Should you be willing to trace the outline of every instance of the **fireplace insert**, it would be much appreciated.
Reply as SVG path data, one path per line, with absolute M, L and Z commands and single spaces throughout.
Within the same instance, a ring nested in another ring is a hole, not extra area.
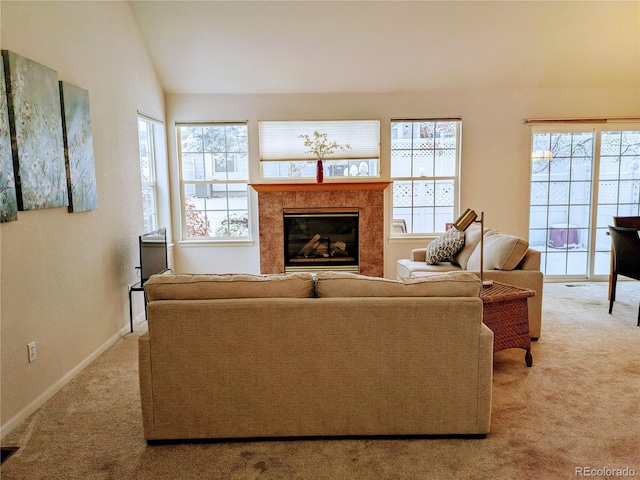
M 296 208 L 284 210 L 284 242 L 285 272 L 306 271 L 310 272 L 334 270 L 359 272 L 359 238 L 358 221 L 359 215 L 358 208 L 329 208 L 307 209 Z

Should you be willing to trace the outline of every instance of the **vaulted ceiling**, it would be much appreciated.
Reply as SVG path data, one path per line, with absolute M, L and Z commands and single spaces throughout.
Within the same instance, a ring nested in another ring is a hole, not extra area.
M 500 88 L 578 88 L 638 86 L 640 75 L 640 2 L 565 1 L 443 1 L 151 1 L 129 1 L 166 93 L 314 93 L 455 91 Z

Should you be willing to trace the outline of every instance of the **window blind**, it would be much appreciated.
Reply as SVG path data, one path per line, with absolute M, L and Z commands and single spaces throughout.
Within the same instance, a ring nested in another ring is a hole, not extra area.
M 299 135 L 308 135 L 313 139 L 314 132 L 326 133 L 329 142 L 335 141 L 341 145 L 349 144 L 351 149 L 337 149 L 333 154 L 325 156 L 324 160 L 339 160 L 380 159 L 380 120 L 338 120 L 336 121 L 259 121 L 260 161 L 304 161 L 317 159 L 312 153 L 306 153 L 310 148 L 305 146 L 304 141 Z
M 595 124 L 618 123 L 640 122 L 640 117 L 612 117 L 610 118 L 602 117 L 596 118 L 567 118 L 533 119 L 525 119 L 524 122 L 527 125 L 538 125 L 561 124 Z

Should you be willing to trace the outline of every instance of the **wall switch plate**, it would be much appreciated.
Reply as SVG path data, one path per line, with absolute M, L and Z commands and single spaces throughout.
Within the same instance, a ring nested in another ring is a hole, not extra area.
M 36 358 L 36 342 L 34 341 L 28 344 L 28 349 L 29 363 L 35 362 Z

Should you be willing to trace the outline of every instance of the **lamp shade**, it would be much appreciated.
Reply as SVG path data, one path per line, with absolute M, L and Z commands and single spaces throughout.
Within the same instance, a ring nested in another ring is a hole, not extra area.
M 476 212 L 467 208 L 455 221 L 452 226 L 461 231 L 465 231 L 477 218 Z

